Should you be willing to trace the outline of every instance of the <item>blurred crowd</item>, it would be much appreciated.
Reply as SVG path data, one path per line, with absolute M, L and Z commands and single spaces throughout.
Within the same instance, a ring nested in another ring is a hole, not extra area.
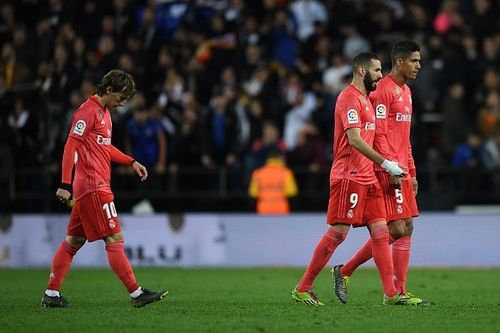
M 137 0 L 5 0 L 0 3 L 0 149 L 3 168 L 47 168 L 57 174 L 73 111 L 94 91 L 96 82 L 110 69 L 119 68 L 133 74 L 140 92 L 129 104 L 113 113 L 113 143 L 139 160 L 157 174 L 174 173 L 184 168 L 227 169 L 229 186 L 245 190 L 247 185 L 240 175 L 242 170 L 247 173 L 264 164 L 268 151 L 277 148 L 285 154 L 288 166 L 309 170 L 310 187 L 315 187 L 314 173 L 328 171 L 332 156 L 332 109 L 338 94 L 351 81 L 351 57 L 363 51 L 373 51 L 382 58 L 384 73 L 390 70 L 390 48 L 399 39 L 413 39 L 422 45 L 422 68 L 416 80 L 411 83 L 414 111 L 412 142 L 417 168 L 500 169 L 500 10 L 498 0 L 405 1 L 401 0 L 254 0 L 141 1 Z

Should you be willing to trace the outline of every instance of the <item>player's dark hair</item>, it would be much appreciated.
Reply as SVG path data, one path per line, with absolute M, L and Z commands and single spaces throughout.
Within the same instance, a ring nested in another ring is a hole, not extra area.
M 367 68 L 370 66 L 372 60 L 378 60 L 380 61 L 379 57 L 375 54 L 370 52 L 363 52 L 354 57 L 352 63 L 352 67 L 354 73 L 360 65 L 364 67 Z
M 106 93 L 107 87 L 111 87 L 113 92 L 121 92 L 124 97 L 128 99 L 136 93 L 135 83 L 131 75 L 123 71 L 118 69 L 114 69 L 107 73 L 100 81 L 97 85 L 97 94 L 100 96 L 104 96 Z
M 402 40 L 395 43 L 391 51 L 391 59 L 393 64 L 395 63 L 396 59 L 401 58 L 406 58 L 410 56 L 414 52 L 420 52 L 420 45 L 415 42 L 411 40 Z

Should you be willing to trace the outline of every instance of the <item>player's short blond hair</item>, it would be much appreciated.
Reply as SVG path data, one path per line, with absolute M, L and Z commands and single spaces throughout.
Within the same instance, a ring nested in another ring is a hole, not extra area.
M 136 91 L 135 83 L 131 75 L 121 70 L 117 69 L 113 69 L 103 76 L 97 86 L 97 93 L 100 97 L 106 95 L 108 86 L 112 88 L 112 92 L 121 92 L 124 97 L 128 99 L 134 95 Z

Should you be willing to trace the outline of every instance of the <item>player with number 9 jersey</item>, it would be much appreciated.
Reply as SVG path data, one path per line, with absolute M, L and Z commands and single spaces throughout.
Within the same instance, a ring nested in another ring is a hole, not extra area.
M 328 205 L 327 218 L 327 224 L 341 223 L 356 226 L 364 225 L 385 219 L 386 214 L 380 187 L 376 178 L 373 167 L 374 163 L 350 144 L 346 131 L 350 128 L 360 128 L 360 136 L 369 146 L 373 146 L 375 135 L 375 112 L 371 103 L 364 94 L 351 84 L 339 95 L 335 108 L 334 116 L 335 122 L 333 147 L 334 159 L 330 174 L 330 197 Z

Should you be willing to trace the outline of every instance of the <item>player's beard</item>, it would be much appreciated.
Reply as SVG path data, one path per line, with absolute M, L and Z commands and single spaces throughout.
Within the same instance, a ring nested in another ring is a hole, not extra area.
M 376 88 L 376 82 L 378 82 L 378 80 L 376 81 L 372 79 L 368 74 L 363 80 L 364 85 L 367 92 L 368 93 L 375 90 Z

